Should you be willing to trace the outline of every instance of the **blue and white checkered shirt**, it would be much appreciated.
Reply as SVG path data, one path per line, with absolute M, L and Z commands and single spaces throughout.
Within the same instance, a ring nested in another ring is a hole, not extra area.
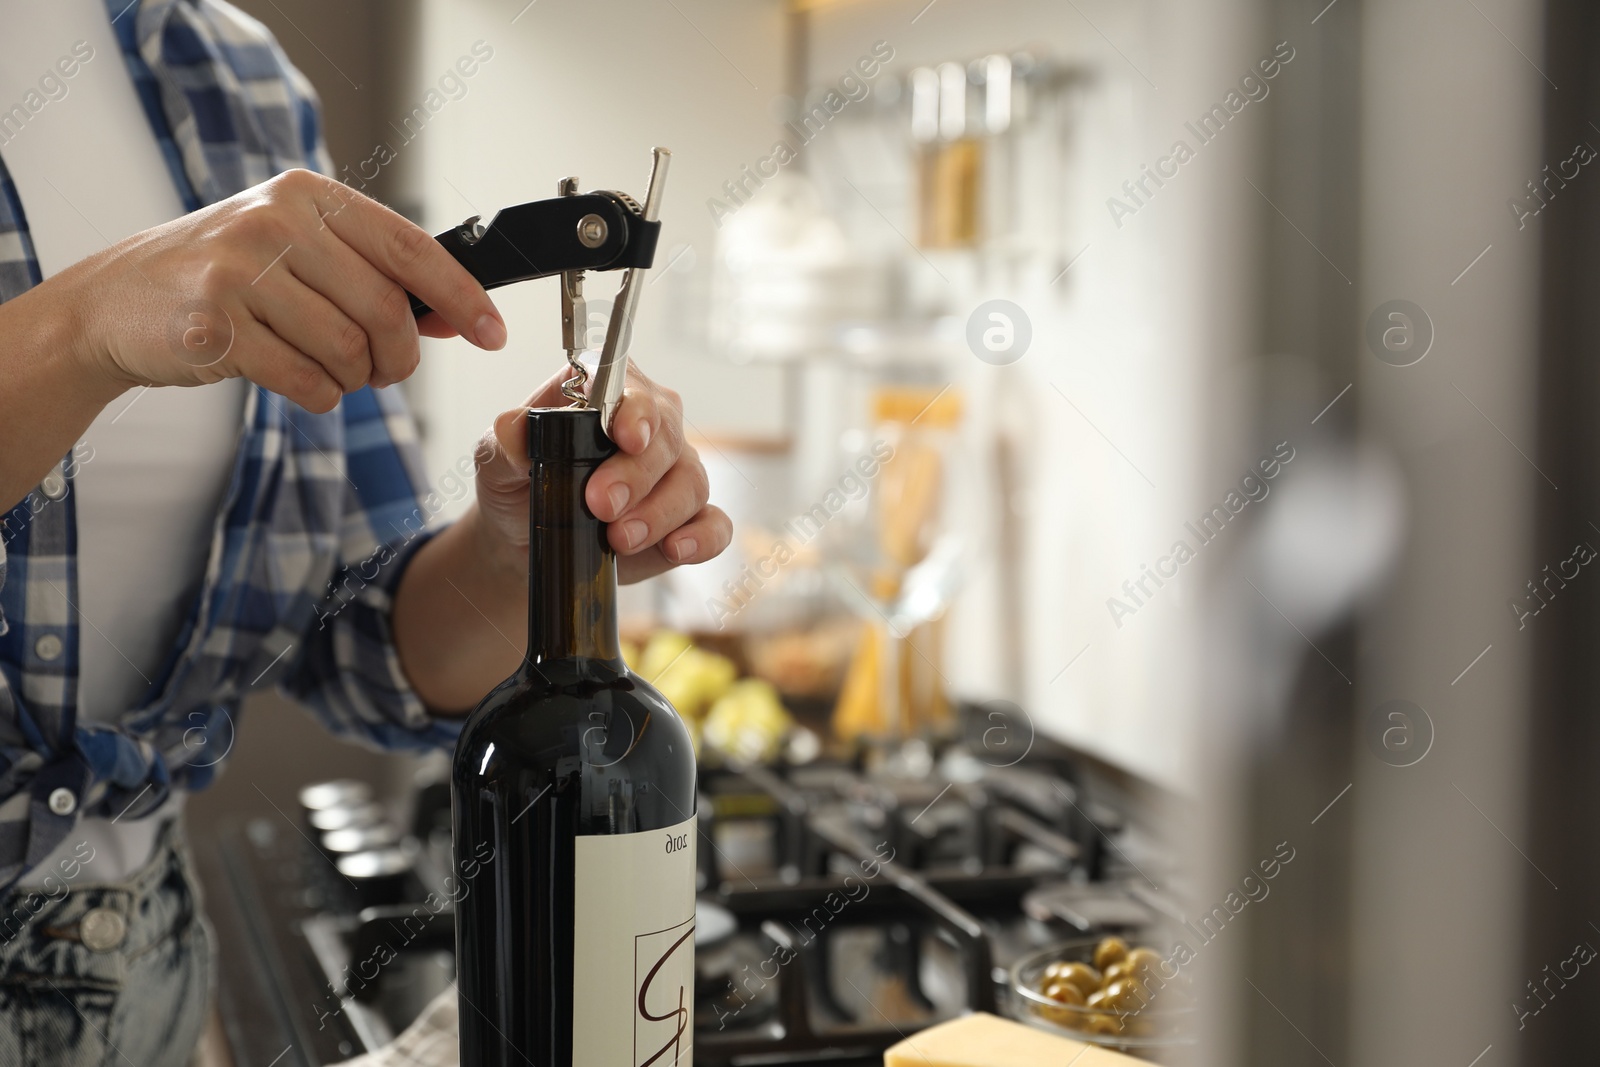
M 156 810 L 173 790 L 207 786 L 232 741 L 240 700 L 250 687 L 275 683 L 338 734 L 386 748 L 426 748 L 452 743 L 460 724 L 432 718 L 402 674 L 388 623 L 392 595 L 412 554 L 427 538 L 420 501 L 426 493 L 414 425 L 395 389 L 352 393 L 332 412 L 317 416 L 260 387 L 251 387 L 228 491 L 214 530 L 203 587 L 161 672 L 138 705 L 110 723 L 80 722 L 76 714 L 79 653 L 75 504 L 70 456 L 0 524 L 0 889 L 53 851 L 83 815 L 136 818 Z M 106 0 L 128 67 L 187 207 L 194 211 L 297 166 L 330 173 L 315 93 L 261 24 L 219 0 Z M 14 297 L 42 280 L 16 189 L 0 165 L 0 300 Z

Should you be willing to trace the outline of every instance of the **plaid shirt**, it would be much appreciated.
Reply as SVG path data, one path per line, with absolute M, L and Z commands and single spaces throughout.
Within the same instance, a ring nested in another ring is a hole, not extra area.
M 415 429 L 396 390 L 356 392 L 327 415 L 312 414 L 277 395 L 252 385 L 224 505 L 215 522 L 203 586 L 166 663 L 139 705 L 109 723 L 79 722 L 76 711 L 80 649 L 72 456 L 3 519 L 0 535 L 0 889 L 54 850 L 83 815 L 138 818 L 158 808 L 174 788 L 203 789 L 232 745 L 240 699 L 253 686 L 272 684 L 312 709 L 333 732 L 385 748 L 426 748 L 452 743 L 460 724 L 431 717 L 402 674 L 388 625 L 392 595 L 412 554 L 428 537 L 419 501 L 426 493 Z M 298 166 L 329 173 L 315 93 L 261 25 L 220 0 L 106 0 L 123 56 L 188 209 L 215 202 Z M 0 299 L 10 299 L 42 280 L 16 188 L 0 166 Z

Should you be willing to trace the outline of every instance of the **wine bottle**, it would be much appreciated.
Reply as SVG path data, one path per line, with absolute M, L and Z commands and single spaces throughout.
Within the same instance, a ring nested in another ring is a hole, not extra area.
M 458 742 L 452 769 L 454 843 L 458 869 L 472 858 L 478 871 L 456 903 L 460 1046 L 462 1067 L 688 1067 L 692 1060 L 697 769 L 689 732 L 670 704 L 621 659 L 616 606 L 616 560 L 602 525 L 583 503 L 587 478 L 616 447 L 605 437 L 598 409 L 530 409 L 527 419 L 531 472 L 528 651 L 519 670 L 490 693 L 468 719 Z

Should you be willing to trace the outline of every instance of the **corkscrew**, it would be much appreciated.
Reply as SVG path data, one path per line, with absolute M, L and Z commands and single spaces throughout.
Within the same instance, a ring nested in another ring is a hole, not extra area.
M 652 149 L 652 167 L 643 204 L 624 193 L 608 191 L 577 192 L 578 181 L 574 176 L 560 180 L 557 197 L 500 209 L 486 225 L 475 215 L 436 238 L 486 289 L 559 274 L 563 347 L 573 375 L 562 383 L 562 394 L 576 407 L 598 407 L 607 435 L 623 393 L 632 328 L 645 272 L 652 266 L 660 231 L 659 212 L 670 151 L 659 147 Z M 587 324 L 587 305 L 582 291 L 585 271 L 626 270 L 613 307 L 591 387 L 583 392 L 589 376 L 581 361 Z M 418 318 L 431 309 L 413 294 L 410 307 Z
M 587 322 L 587 306 L 583 293 L 583 273 L 580 269 L 562 272 L 560 283 L 560 298 L 563 347 L 573 376 L 562 383 L 561 392 L 575 407 L 587 407 L 588 401 L 583 389 L 588 373 L 580 358 L 586 336 Z M 577 177 L 567 177 L 558 182 L 558 193 L 562 196 L 577 196 L 578 181 Z
M 623 394 L 633 320 L 642 288 L 644 272 L 650 264 L 630 266 L 623 278 L 608 324 L 606 336 L 596 368 L 594 382 L 590 391 L 590 403 L 600 409 L 602 426 L 610 437 L 615 413 Z M 641 216 L 644 224 L 659 227 L 658 216 L 671 152 L 663 147 L 652 148 L 652 166 Z

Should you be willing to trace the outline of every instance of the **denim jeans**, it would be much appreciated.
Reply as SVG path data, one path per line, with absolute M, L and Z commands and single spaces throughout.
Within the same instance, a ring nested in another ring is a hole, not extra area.
M 17 888 L 0 897 L 0 1064 L 34 1067 L 186 1067 L 202 1032 L 214 970 L 211 940 L 178 821 L 164 829 L 152 859 L 126 882 L 88 885 L 60 879 L 46 887 Z

